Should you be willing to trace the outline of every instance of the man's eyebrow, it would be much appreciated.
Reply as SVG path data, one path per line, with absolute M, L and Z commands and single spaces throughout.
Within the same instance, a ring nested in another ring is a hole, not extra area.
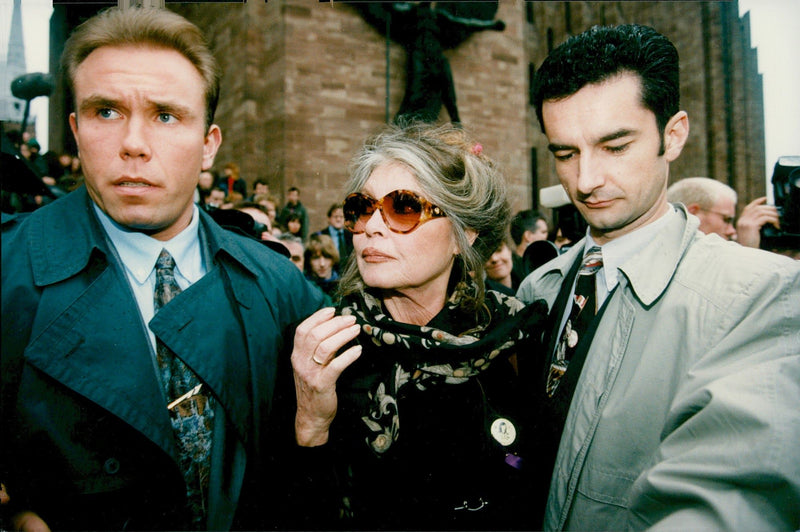
M 550 143 L 552 144 L 548 144 L 548 150 L 553 153 L 558 152 L 556 151 L 576 150 L 577 148 L 573 146 L 568 145 L 554 144 Z
M 635 130 L 627 129 L 622 129 L 604 136 L 598 139 L 598 143 L 602 143 L 633 135 L 635 132 Z
M 109 107 L 118 107 L 118 102 L 102 96 L 96 95 L 92 95 L 81 102 L 79 106 L 79 112 L 82 113 L 93 109 L 97 109 Z
M 182 116 L 195 116 L 190 107 L 176 103 L 152 102 L 153 108 L 159 113 L 165 113 L 176 114 Z

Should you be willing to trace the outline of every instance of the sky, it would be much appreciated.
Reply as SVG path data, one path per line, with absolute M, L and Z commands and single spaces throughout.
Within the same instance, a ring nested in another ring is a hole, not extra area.
M 800 85 L 800 6 L 799 0 L 739 0 L 740 16 L 749 10 L 751 19 L 751 43 L 757 50 L 759 69 L 763 77 L 766 135 L 766 174 L 768 182 L 771 177 L 775 163 L 780 156 L 793 155 L 800 155 Z M 772 197 L 772 187 L 768 186 L 770 198 Z
M 785 155 L 800 155 L 800 67 L 800 0 L 739 0 L 740 14 L 751 12 L 751 45 L 758 50 L 759 71 L 763 74 L 766 136 L 766 175 L 769 180 L 778 157 Z M 49 20 L 52 9 L 52 0 L 22 0 L 23 28 L 28 72 L 47 72 L 49 63 L 48 52 Z M 31 114 L 37 116 L 37 135 L 44 151 L 48 146 L 46 128 L 48 118 L 47 98 L 41 97 L 32 101 Z M 6 54 L 13 4 L 13 0 L 0 0 L 0 53 Z

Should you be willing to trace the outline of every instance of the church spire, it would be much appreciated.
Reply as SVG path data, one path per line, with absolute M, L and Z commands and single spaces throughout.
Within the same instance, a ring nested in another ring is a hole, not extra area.
M 19 122 L 22 118 L 24 106 L 23 101 L 13 97 L 10 88 L 11 82 L 19 76 L 27 73 L 23 35 L 21 0 L 14 0 L 7 52 L 4 61 L 0 60 L 0 98 L 0 119 Z

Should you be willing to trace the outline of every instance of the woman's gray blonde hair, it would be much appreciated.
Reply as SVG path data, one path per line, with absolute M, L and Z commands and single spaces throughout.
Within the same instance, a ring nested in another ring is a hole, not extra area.
M 504 177 L 494 162 L 484 155 L 482 146 L 474 141 L 464 129 L 451 125 L 412 124 L 389 126 L 369 138 L 351 162 L 345 194 L 361 192 L 373 171 L 383 164 L 401 164 L 416 178 L 427 200 L 440 207 L 450 221 L 463 263 L 459 269 L 464 281 L 471 273 L 478 289 L 474 299 L 461 303 L 465 307 L 476 309 L 482 305 L 485 291 L 484 282 L 484 263 L 503 240 L 507 230 L 511 212 Z M 340 285 L 340 294 L 345 295 L 364 289 L 364 285 L 353 257 L 346 266 Z M 474 244 L 470 245 L 467 230 L 476 231 L 477 237 Z
M 74 94 L 74 80 L 76 69 L 94 50 L 104 47 L 139 45 L 148 45 L 176 50 L 193 64 L 203 78 L 206 103 L 206 129 L 212 124 L 219 96 L 221 72 L 200 29 L 185 18 L 169 10 L 143 7 L 126 9 L 112 7 L 89 19 L 76 28 L 65 44 L 61 60 L 61 72 L 70 91 Z

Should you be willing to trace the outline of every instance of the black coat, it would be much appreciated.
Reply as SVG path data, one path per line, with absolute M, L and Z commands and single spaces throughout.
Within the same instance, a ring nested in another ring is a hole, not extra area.
M 525 454 L 525 412 L 529 408 L 523 397 L 522 384 L 508 358 L 494 360 L 487 370 L 461 384 L 444 384 L 421 391 L 411 385 L 405 386 L 397 398 L 400 428 L 399 437 L 383 455 L 373 452 L 366 440 L 367 432 L 362 418 L 368 410 L 369 393 L 375 391 L 376 381 L 389 372 L 394 358 L 388 345 L 370 348 L 367 340 L 360 358 L 343 373 L 337 384 L 338 411 L 330 432 L 330 442 L 322 447 L 296 449 L 294 480 L 297 484 L 295 502 L 298 528 L 361 530 L 485 530 L 534 529 L 539 526 L 531 513 L 530 477 L 526 472 L 526 461 L 536 459 Z M 491 426 L 500 417 L 514 425 L 518 436 L 511 445 L 503 446 L 492 435 Z M 450 329 L 433 320 L 428 326 Z M 520 349 L 529 349 L 528 344 L 520 344 Z

